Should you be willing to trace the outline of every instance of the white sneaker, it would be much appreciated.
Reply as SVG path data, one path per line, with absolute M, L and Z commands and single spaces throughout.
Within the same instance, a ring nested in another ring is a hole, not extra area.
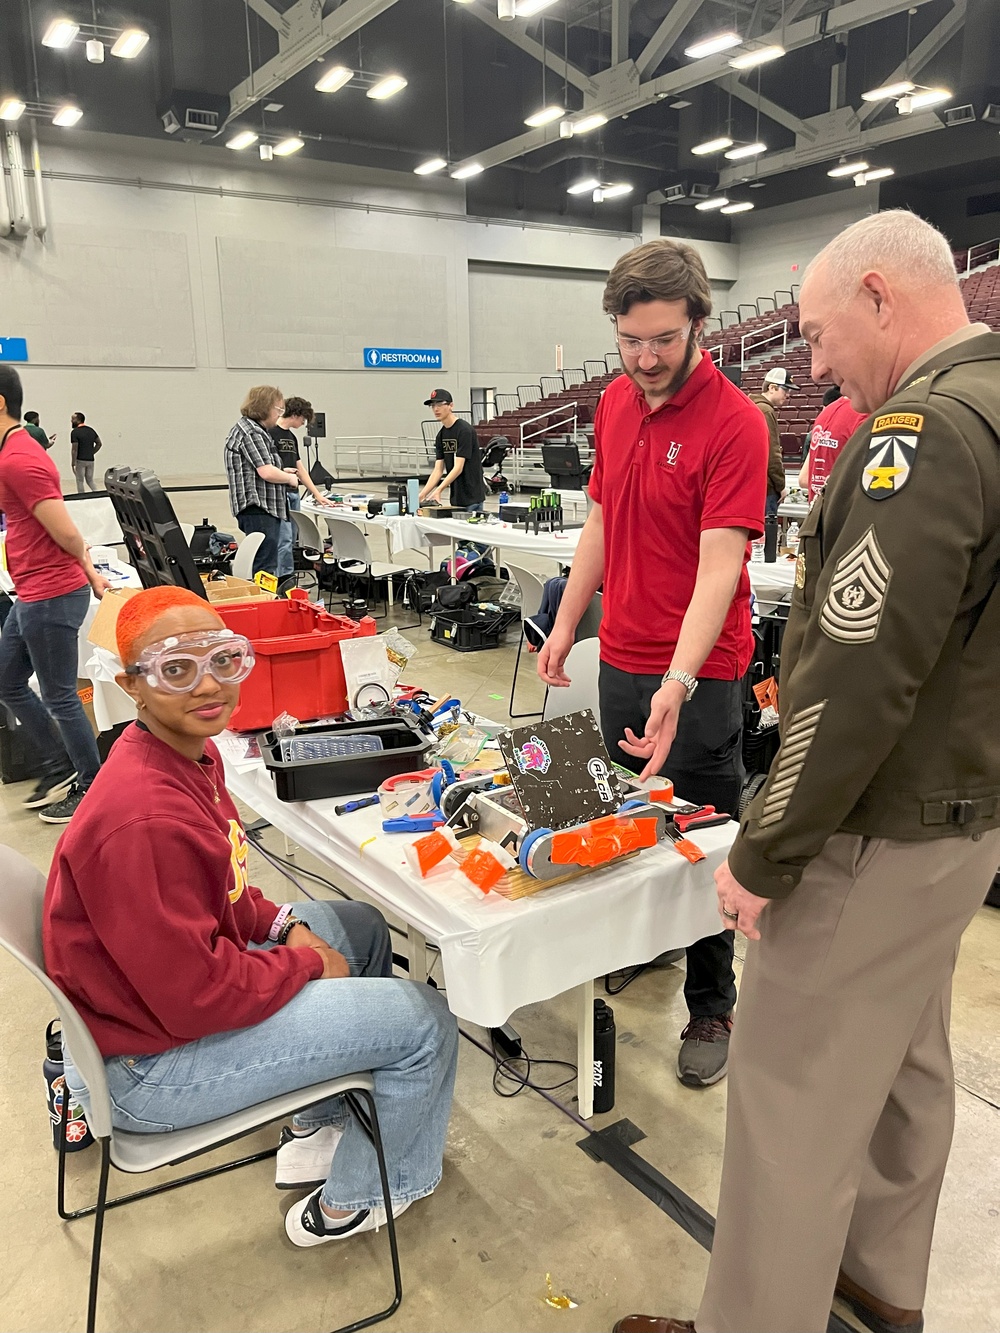
M 322 1186 L 302 1201 L 294 1203 L 285 1215 L 284 1223 L 286 1234 L 291 1242 L 298 1247 L 310 1247 L 320 1245 L 328 1241 L 346 1239 L 366 1232 L 377 1231 L 386 1221 L 386 1212 L 383 1204 L 358 1212 L 339 1229 L 330 1229 L 328 1223 L 333 1220 L 325 1218 L 320 1205 Z M 393 1205 L 393 1218 L 398 1217 L 410 1206 L 408 1202 Z
M 275 1184 L 277 1189 L 312 1189 L 325 1183 L 328 1176 L 332 1160 L 344 1132 L 340 1127 L 329 1125 L 320 1127 L 307 1134 L 297 1135 L 287 1126 L 281 1130 L 277 1155 Z

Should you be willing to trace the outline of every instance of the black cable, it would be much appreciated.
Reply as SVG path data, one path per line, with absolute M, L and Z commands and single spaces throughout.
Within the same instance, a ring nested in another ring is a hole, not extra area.
M 554 1097 L 550 1095 L 550 1091 L 536 1084 L 527 1077 L 519 1075 L 515 1072 L 513 1078 L 537 1093 L 572 1120 L 588 1134 L 593 1132 L 592 1128 L 586 1121 L 567 1106 Z M 459 1034 L 485 1054 L 490 1056 L 498 1063 L 496 1053 L 469 1033 L 460 1027 Z M 564 1064 L 568 1066 L 570 1062 L 554 1062 Z
M 617 972 L 613 972 L 605 975 L 604 982 L 605 993 L 610 996 L 618 995 L 628 987 L 633 981 L 650 967 L 651 963 L 645 963 L 632 969 L 623 969 Z M 618 985 L 613 987 L 610 980 L 611 976 L 620 976 L 624 979 Z

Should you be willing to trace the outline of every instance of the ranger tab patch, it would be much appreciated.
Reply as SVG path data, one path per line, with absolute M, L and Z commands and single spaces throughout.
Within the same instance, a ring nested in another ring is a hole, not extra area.
M 898 413 L 881 416 L 874 421 L 861 479 L 862 490 L 873 500 L 885 500 L 899 493 L 909 480 L 919 442 L 919 432 L 923 424 L 923 418 L 917 414 Z

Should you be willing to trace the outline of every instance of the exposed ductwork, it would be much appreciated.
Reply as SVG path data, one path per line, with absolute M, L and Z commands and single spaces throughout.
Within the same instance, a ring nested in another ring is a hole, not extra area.
M 14 130 L 7 130 L 5 134 L 9 172 L 9 180 L 12 226 L 14 234 L 21 237 L 27 236 L 31 230 L 31 222 L 29 213 L 27 183 L 21 141 L 18 132 Z
M 45 203 L 39 147 L 36 129 L 33 122 L 32 129 L 31 158 L 32 162 L 32 182 L 34 229 L 36 236 L 43 238 L 47 231 L 47 217 Z
M 4 168 L 4 156 L 2 150 L 2 143 L 0 143 L 0 239 L 5 238 L 10 232 L 12 224 L 12 219 L 10 207 L 6 174 Z

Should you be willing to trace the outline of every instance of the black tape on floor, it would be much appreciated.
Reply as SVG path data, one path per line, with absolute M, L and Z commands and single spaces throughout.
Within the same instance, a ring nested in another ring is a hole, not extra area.
M 625 1118 L 599 1131 L 592 1132 L 577 1144 L 592 1160 L 604 1162 L 649 1199 L 706 1250 L 711 1251 L 716 1220 L 683 1191 L 633 1151 L 631 1145 L 647 1137 L 645 1133 Z M 831 1312 L 826 1333 L 853 1333 L 853 1327 Z

